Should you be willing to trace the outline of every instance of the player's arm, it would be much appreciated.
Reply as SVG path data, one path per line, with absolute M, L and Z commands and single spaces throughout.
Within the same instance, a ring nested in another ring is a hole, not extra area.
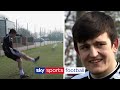
M 22 34 L 16 34 L 16 36 L 18 36 L 22 37 Z

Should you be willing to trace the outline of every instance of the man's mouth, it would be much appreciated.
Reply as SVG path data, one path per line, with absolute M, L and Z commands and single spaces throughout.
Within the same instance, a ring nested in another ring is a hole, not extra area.
M 91 60 L 88 62 L 93 63 L 97 63 L 103 60 L 104 59 L 93 59 L 95 60 Z

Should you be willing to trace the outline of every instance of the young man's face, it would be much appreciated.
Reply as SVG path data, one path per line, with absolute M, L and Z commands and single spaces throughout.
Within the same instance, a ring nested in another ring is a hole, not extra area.
M 10 35 L 13 39 L 16 35 L 16 33 L 11 33 Z
M 107 73 L 111 72 L 115 67 L 116 64 L 115 55 L 114 53 L 117 52 L 118 46 L 118 40 L 117 38 L 112 46 L 111 43 L 111 42 L 106 32 L 100 35 L 96 38 L 92 40 L 89 40 L 84 43 L 77 43 L 79 53 L 79 57 L 81 60 L 83 64 L 86 68 L 88 70 L 94 74 L 100 74 L 104 72 Z

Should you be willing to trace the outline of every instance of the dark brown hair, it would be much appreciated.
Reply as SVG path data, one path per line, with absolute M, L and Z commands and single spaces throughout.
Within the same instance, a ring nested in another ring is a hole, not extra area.
M 79 42 L 86 42 L 88 40 L 94 39 L 96 37 L 104 33 L 104 32 L 108 32 L 107 33 L 110 39 L 112 44 L 113 44 L 114 41 L 117 37 L 117 32 L 115 28 L 114 21 L 110 16 L 105 14 L 104 12 L 99 12 L 96 11 L 92 12 L 88 12 L 86 13 L 77 20 L 73 26 L 72 30 L 73 38 L 75 49 L 78 53 L 77 42 L 81 43 Z
M 8 33 L 15 33 L 16 34 L 17 33 L 15 29 L 10 29 L 10 32 Z

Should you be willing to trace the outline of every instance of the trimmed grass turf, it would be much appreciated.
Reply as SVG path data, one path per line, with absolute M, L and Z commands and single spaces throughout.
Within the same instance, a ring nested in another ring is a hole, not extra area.
M 42 46 L 35 48 L 34 48 L 24 51 L 23 52 L 32 57 L 35 57 L 40 56 L 40 60 L 39 61 L 35 63 L 23 60 L 23 65 L 25 73 L 29 75 L 30 77 L 30 79 L 63 79 L 63 75 L 61 74 L 55 75 L 57 74 L 35 74 L 34 71 L 35 67 L 63 67 L 63 44 L 61 43 L 59 43 L 53 52 L 52 47 L 54 45 L 48 45 Z M 19 72 L 17 66 L 17 62 L 14 61 L 10 59 L 5 56 L 1 56 L 3 57 L 0 57 L 0 79 L 19 79 Z

